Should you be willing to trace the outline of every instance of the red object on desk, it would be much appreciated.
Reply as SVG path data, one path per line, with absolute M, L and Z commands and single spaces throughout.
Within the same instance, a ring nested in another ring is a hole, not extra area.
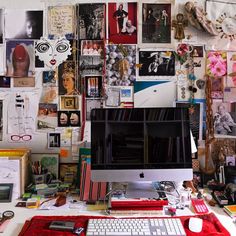
M 123 199 L 113 200 L 112 198 L 111 203 L 111 209 L 114 210 L 154 210 L 162 210 L 164 205 L 168 205 L 168 200 L 164 200 L 146 199 L 135 199 L 121 200 Z
M 72 221 L 76 222 L 75 227 L 82 227 L 86 229 L 88 219 L 95 218 L 105 218 L 107 217 L 89 216 L 34 216 L 30 221 L 26 221 L 19 235 L 17 236 L 73 236 L 74 234 L 70 232 L 51 230 L 49 228 L 50 223 L 54 220 L 67 221 Z M 176 218 L 180 218 L 183 225 L 185 229 L 187 236 L 197 236 L 195 235 L 204 236 L 230 236 L 229 232 L 228 232 L 213 213 L 208 213 L 210 214 L 205 214 L 193 216 L 187 216 L 173 217 Z M 203 227 L 201 233 L 195 233 L 191 232 L 188 228 L 189 217 L 198 217 L 203 219 Z M 85 229 L 81 234 L 81 236 L 86 236 L 86 231 Z M 159 217 L 150 217 L 153 218 L 161 218 Z M 144 218 L 149 218 L 147 217 L 141 217 Z M 167 218 L 166 216 L 162 218 Z M 125 217 L 128 218 L 130 217 Z

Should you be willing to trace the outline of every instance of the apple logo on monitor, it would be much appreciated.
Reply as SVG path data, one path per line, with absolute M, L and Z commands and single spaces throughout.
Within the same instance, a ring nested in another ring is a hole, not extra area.
M 142 172 L 139 174 L 140 178 L 144 178 L 144 173 Z

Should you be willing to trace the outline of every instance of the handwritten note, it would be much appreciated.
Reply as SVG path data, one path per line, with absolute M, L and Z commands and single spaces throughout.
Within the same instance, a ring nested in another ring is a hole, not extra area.
M 60 36 L 65 35 L 69 37 L 67 38 L 72 38 L 74 35 L 75 28 L 74 25 L 74 19 L 75 13 L 74 6 L 68 6 L 50 6 L 48 9 L 49 29 L 49 35 L 54 36 Z

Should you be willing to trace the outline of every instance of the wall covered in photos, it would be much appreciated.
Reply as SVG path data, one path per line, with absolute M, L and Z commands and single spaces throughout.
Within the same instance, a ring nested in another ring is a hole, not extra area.
M 0 114 L 1 121 L 0 130 L 0 147 L 11 148 L 24 146 L 31 148 L 33 153 L 58 153 L 63 162 L 77 162 L 79 147 L 90 143 L 90 113 L 92 108 L 137 107 L 184 106 L 189 108 L 192 129 L 196 145 L 203 148 L 206 138 L 207 120 L 206 107 L 208 98 L 212 101 L 212 115 L 214 135 L 219 138 L 236 138 L 236 98 L 236 47 L 235 16 L 232 11 L 236 5 L 236 1 L 222 0 L 202 0 L 197 2 L 177 0 L 121 1 L 57 1 L 25 0 L 20 3 L 13 1 L 2 0 L 0 4 Z M 206 94 L 209 89 L 205 87 L 210 79 L 211 91 Z

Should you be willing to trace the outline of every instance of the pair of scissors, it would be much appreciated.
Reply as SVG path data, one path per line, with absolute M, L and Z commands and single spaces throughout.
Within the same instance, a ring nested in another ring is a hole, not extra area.
M 14 217 L 14 212 L 9 210 L 3 212 L 1 217 L 0 218 L 0 225 L 4 223 L 5 221 L 10 219 Z

